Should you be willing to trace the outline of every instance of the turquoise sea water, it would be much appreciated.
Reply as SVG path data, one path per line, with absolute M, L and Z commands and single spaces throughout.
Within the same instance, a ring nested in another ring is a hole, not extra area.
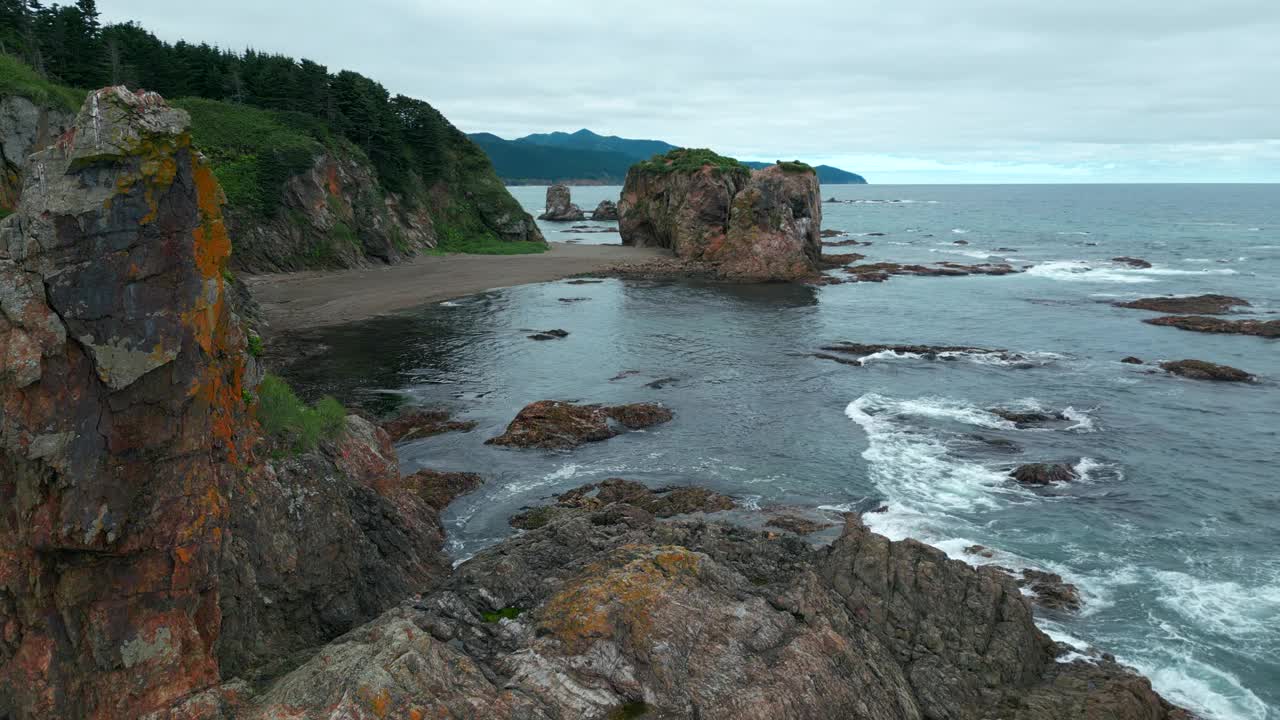
M 1115 308 L 1113 301 L 1160 294 L 1226 293 L 1254 303 L 1241 317 L 1274 317 L 1280 310 L 1280 186 L 870 186 L 824 187 L 823 195 L 857 202 L 824 205 L 824 227 L 871 235 L 872 246 L 829 250 L 864 253 L 873 261 L 978 262 L 997 258 L 1033 269 L 1008 277 L 912 278 L 821 288 L 658 282 L 549 283 L 494 291 L 321 333 L 332 351 L 288 372 L 308 392 L 331 391 L 372 404 L 408 402 L 447 406 L 480 424 L 476 431 L 411 442 L 400 449 L 405 470 L 427 467 L 481 472 L 487 485 L 452 505 L 446 516 L 452 552 L 460 559 L 510 533 L 504 519 L 515 509 L 583 483 L 618 476 L 660 484 L 691 481 L 732 493 L 747 505 L 798 504 L 832 512 L 890 507 L 867 518 L 875 529 L 893 538 L 916 537 L 972 562 L 961 550 L 975 542 L 993 549 L 999 565 L 1048 568 L 1080 586 L 1087 604 L 1079 615 L 1042 615 L 1041 626 L 1060 640 L 1101 647 L 1150 676 L 1159 691 L 1213 719 L 1280 719 L 1280 340 L 1201 334 L 1143 324 L 1148 312 Z M 595 402 L 662 401 L 677 411 L 672 423 L 564 453 L 505 450 L 482 445 L 530 401 L 549 398 Z M 973 357 L 938 363 L 914 357 L 876 356 L 858 368 L 813 358 L 818 346 L 839 341 L 971 345 L 1028 352 L 1034 362 L 1013 365 Z M 1118 361 L 1131 354 L 1150 362 L 1193 357 L 1240 367 L 1261 377 L 1254 385 L 1198 383 Z M 1016 486 L 1004 474 L 1011 465 L 1035 461 L 1072 462 L 1083 479 L 1039 491 Z M 1018 429 L 983 410 L 995 406 L 1065 410 L 1070 420 L 1037 429 Z M 561 226 L 544 225 L 549 239 L 617 243 L 617 235 L 561 234 Z M 587 210 L 619 188 L 574 188 L 575 201 Z M 512 188 L 527 210 L 540 212 L 544 188 Z M 555 328 L 572 333 L 561 341 L 532 342 L 528 331 Z M 1155 264 L 1145 271 L 1108 261 L 1114 256 L 1137 256 Z M 977 438 L 1011 440 L 1017 453 Z M 645 384 L 674 377 L 658 390 Z

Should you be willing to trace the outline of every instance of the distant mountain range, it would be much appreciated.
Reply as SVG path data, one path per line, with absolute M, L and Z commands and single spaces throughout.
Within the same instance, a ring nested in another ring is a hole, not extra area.
M 596 134 L 586 128 L 573 133 L 558 132 L 533 134 L 509 141 L 491 133 L 475 133 L 467 136 L 487 153 L 498 175 L 509 184 L 548 184 L 556 182 L 569 182 L 581 184 L 622 184 L 627 171 L 635 162 L 676 149 L 675 145 L 657 140 L 632 139 Z M 866 184 L 865 179 L 860 175 L 826 165 L 815 167 L 821 184 Z M 773 163 L 745 161 L 752 168 L 763 168 Z

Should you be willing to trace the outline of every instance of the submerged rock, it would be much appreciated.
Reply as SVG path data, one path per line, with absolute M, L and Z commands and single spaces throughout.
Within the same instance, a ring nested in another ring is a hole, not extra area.
M 1062 412 L 1027 411 L 1013 410 L 1001 408 L 989 408 L 988 412 L 1021 427 L 1031 426 L 1056 421 L 1062 421 L 1068 419 Z
M 1162 362 L 1159 367 L 1172 374 L 1192 379 L 1235 382 L 1247 382 L 1255 379 L 1252 374 L 1236 368 L 1193 359 L 1186 359 L 1176 361 Z
M 1254 335 L 1269 338 L 1280 338 L 1280 320 L 1263 321 L 1259 320 L 1225 320 L 1218 318 L 1195 316 L 1165 316 L 1146 319 L 1142 321 L 1153 325 L 1175 327 L 1183 330 L 1210 333 Z
M 816 173 L 805 165 L 784 162 L 755 172 L 738 162 L 704 150 L 676 150 L 666 155 L 630 168 L 618 207 L 623 245 L 668 248 L 681 260 L 708 263 L 721 278 L 746 281 L 793 281 L 814 275 L 820 250 L 821 206 Z
M 1134 257 L 1123 256 L 1112 258 L 1112 262 L 1125 264 L 1138 269 L 1148 269 L 1152 267 L 1151 263 L 1143 259 Z
M 1022 369 L 1036 367 L 1045 363 L 1044 359 L 1037 359 L 1026 354 L 1005 350 L 963 346 L 949 346 L 870 344 L 843 342 L 822 347 L 815 357 L 855 366 L 863 366 L 866 358 L 881 353 L 889 353 L 932 361 L 955 361 L 965 358 L 969 358 L 998 363 L 1008 367 Z
M 583 405 L 557 401 L 540 401 L 530 404 L 521 410 L 502 435 L 485 442 L 489 444 L 527 448 L 570 449 L 583 443 L 606 440 L 622 433 L 618 425 L 632 431 L 672 420 L 673 412 L 656 403 L 639 403 L 615 406 Z
M 540 215 L 538 219 L 553 221 L 577 221 L 585 219 L 585 214 L 580 208 L 571 202 L 571 190 L 566 184 L 553 184 L 546 190 L 546 200 L 544 213 Z
M 1147 310 L 1177 314 L 1216 315 L 1229 313 L 1233 307 L 1247 307 L 1251 305 L 1248 301 L 1238 297 L 1214 294 L 1206 294 L 1197 296 L 1167 297 L 1155 297 L 1143 298 L 1131 301 L 1114 303 L 1116 307 Z
M 1128 356 L 1121 359 L 1120 362 L 1126 364 L 1131 364 L 1140 365 L 1145 364 L 1143 360 L 1137 357 L 1133 356 Z
M 1011 472 L 1010 476 L 1020 484 L 1040 486 L 1056 483 L 1068 482 L 1078 479 L 1079 475 L 1071 465 L 1062 463 L 1054 464 L 1035 463 L 1019 466 Z
M 852 280 L 862 282 L 882 282 L 892 275 L 924 276 L 929 277 L 960 277 L 972 275 L 989 275 L 998 276 L 1024 272 L 1006 263 L 988 263 L 968 265 L 950 262 L 941 262 L 930 265 L 904 264 L 893 262 L 881 262 L 847 267 L 844 271 L 852 276 Z
M 528 338 L 534 340 L 541 341 L 558 339 L 562 339 L 569 336 L 569 332 L 561 329 L 552 329 L 529 335 Z
M 1104 656 L 1092 662 L 1058 663 L 1059 646 L 1036 627 L 1029 603 L 1013 579 L 993 568 L 974 569 L 916 541 L 893 542 L 872 533 L 852 515 L 835 543 L 818 549 L 793 536 L 698 520 L 656 520 L 651 512 L 626 500 L 559 508 L 556 517 L 459 565 L 448 586 L 405 604 L 328 646 L 246 706 L 241 717 L 375 717 L 392 707 L 397 717 L 586 718 L 599 720 L 640 712 L 663 718 L 723 717 L 744 720 L 859 718 L 1008 718 L 1012 720 L 1169 720 L 1188 717 L 1153 691 L 1148 681 Z
M 407 411 L 396 417 L 381 423 L 381 427 L 389 436 L 392 442 L 395 443 L 427 437 L 448 432 L 468 432 L 476 426 L 475 421 L 452 421 L 450 412 L 439 410 L 424 410 L 419 409 Z
M 618 220 L 618 209 L 615 202 L 608 200 L 602 200 L 592 213 L 591 220 L 602 221 L 609 220 L 614 221 Z

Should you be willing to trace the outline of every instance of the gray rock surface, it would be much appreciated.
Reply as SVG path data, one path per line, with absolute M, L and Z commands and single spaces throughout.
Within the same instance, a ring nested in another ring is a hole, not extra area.
M 544 213 L 540 215 L 539 219 L 554 221 L 577 221 L 585 219 L 585 213 L 576 205 L 572 203 L 570 187 L 563 184 L 555 184 L 548 187 L 546 194 L 546 203 Z

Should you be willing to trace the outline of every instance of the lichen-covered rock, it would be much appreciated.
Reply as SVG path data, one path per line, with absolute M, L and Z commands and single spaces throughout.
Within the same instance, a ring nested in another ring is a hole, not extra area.
M 1254 376 L 1247 372 L 1230 366 L 1222 365 L 1194 359 L 1185 359 L 1160 363 L 1160 367 L 1168 373 L 1192 379 L 1234 382 L 1248 382 L 1254 380 Z
M 640 507 L 621 501 L 566 509 L 551 520 L 461 564 L 444 588 L 406 603 L 329 645 L 245 707 L 241 717 L 253 719 L 485 717 L 494 719 L 650 717 L 791 720 L 828 718 L 998 720 L 1172 720 L 1188 716 L 1159 697 L 1146 680 L 1103 656 L 1092 662 L 1057 663 L 1058 646 L 1035 627 L 1030 606 L 1013 579 L 994 568 L 974 569 L 916 541 L 893 542 L 872 533 L 852 515 L 836 543 L 817 549 L 797 537 L 704 521 L 661 521 Z
M 809 167 L 793 163 L 778 164 L 755 172 L 740 163 L 704 150 L 675 150 L 665 156 L 633 166 L 628 173 L 618 206 L 620 231 L 623 245 L 669 248 L 682 260 L 711 263 L 721 278 L 746 281 L 790 281 L 814 276 L 821 251 L 821 203 L 816 175 Z
M 584 212 L 576 205 L 571 202 L 571 192 L 569 186 L 562 184 L 553 184 L 546 190 L 546 203 L 544 213 L 540 215 L 539 219 L 554 221 L 577 221 L 585 218 Z
M 618 220 L 618 210 L 617 205 L 614 201 L 608 200 L 602 200 L 592 213 L 591 219 L 597 221 L 614 221 Z
M 159 96 L 115 87 L 91 92 L 72 127 L 55 145 L 27 158 L 20 209 L 0 224 L 0 349 L 0 494 L 11 499 L 0 512 L 0 714 L 21 717 L 133 718 L 219 681 L 215 647 L 219 631 L 217 568 L 233 473 L 251 459 L 243 388 L 249 366 L 243 334 L 228 305 L 224 273 L 231 247 L 221 215 L 222 193 L 211 171 L 191 146 L 184 113 L 169 108 Z
M 617 436 L 625 429 L 635 430 L 671 420 L 674 414 L 668 409 L 655 403 L 639 403 L 615 406 L 583 405 L 558 401 L 538 401 L 523 408 L 500 436 L 486 440 L 487 444 L 510 446 L 526 448 L 569 449 L 586 442 L 597 442 Z

